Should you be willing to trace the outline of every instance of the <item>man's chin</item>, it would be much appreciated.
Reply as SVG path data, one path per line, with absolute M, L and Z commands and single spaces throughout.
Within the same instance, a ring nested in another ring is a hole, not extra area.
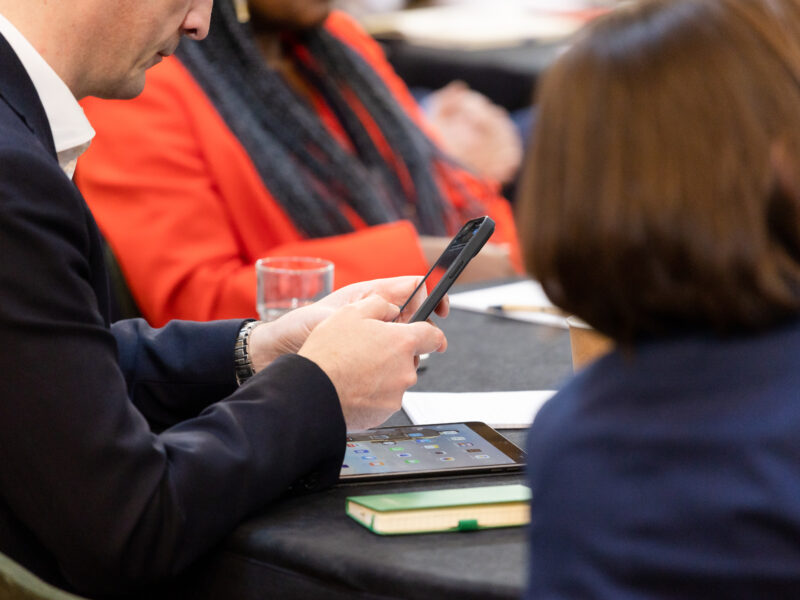
M 133 77 L 129 78 L 114 85 L 109 85 L 104 89 L 93 95 L 105 99 L 116 99 L 125 100 L 134 98 L 142 93 L 145 83 L 145 72 Z

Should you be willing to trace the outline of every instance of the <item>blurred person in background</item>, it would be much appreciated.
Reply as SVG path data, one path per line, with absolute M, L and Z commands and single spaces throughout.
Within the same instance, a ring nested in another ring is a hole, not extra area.
M 81 159 L 76 179 L 120 263 L 139 308 L 153 325 L 177 317 L 201 320 L 254 314 L 255 308 L 255 260 L 264 256 L 307 255 L 334 261 L 336 287 L 362 279 L 425 272 L 465 220 L 486 213 L 498 223 L 494 237 L 464 273 L 462 281 L 515 276 L 521 269 L 514 223 L 508 202 L 498 194 L 498 185 L 473 174 L 444 153 L 434 140 L 416 103 L 386 61 L 379 46 L 345 14 L 330 11 L 330 0 L 221 0 L 213 7 L 211 32 L 204 44 L 183 43 L 175 56 L 151 70 L 143 95 L 127 103 L 89 99 L 83 105 L 98 134 L 91 149 Z
M 534 110 L 530 107 L 518 108 L 509 113 L 504 107 L 494 103 L 485 95 L 469 87 L 464 81 L 455 80 L 437 90 L 413 86 L 410 90 L 423 109 L 429 125 L 436 133 L 442 148 L 450 155 L 477 173 L 506 185 L 513 183 L 516 179 L 521 161 L 523 145 L 527 139 L 534 120 Z M 367 20 L 370 16 L 436 4 L 431 2 L 409 2 L 405 0 L 334 0 L 334 6 L 350 14 L 359 20 Z M 483 3 L 480 7 L 490 11 L 496 9 L 495 3 Z M 474 7 L 476 3 L 464 3 Z

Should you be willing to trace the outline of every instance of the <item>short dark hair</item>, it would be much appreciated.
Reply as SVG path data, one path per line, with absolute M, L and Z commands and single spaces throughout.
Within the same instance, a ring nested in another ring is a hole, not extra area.
M 620 342 L 705 329 L 724 335 L 765 329 L 800 312 L 800 192 L 776 178 L 777 158 L 800 178 L 800 9 L 796 0 L 650 0 L 621 8 L 592 24 L 548 72 L 539 88 L 538 119 L 518 196 L 518 221 L 528 271 L 540 281 L 554 302 Z

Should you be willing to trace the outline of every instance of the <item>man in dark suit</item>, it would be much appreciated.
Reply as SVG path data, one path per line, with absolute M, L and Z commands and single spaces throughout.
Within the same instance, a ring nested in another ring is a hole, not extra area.
M 211 0 L 74 0 L 68 3 L 39 0 L 0 0 L 0 550 L 54 584 L 91 595 L 124 593 L 176 574 L 217 542 L 241 520 L 291 488 L 314 489 L 337 480 L 346 429 L 376 425 L 398 408 L 403 390 L 415 381 L 415 354 L 445 348 L 444 335 L 430 324 L 392 324 L 399 303 L 412 291 L 416 277 L 369 282 L 338 291 L 316 305 L 300 309 L 275 322 L 173 323 L 157 331 L 138 320 L 108 324 L 109 296 L 99 234 L 87 206 L 70 180 L 76 159 L 93 134 L 75 100 L 86 95 L 128 98 L 142 90 L 145 70 L 175 48 L 182 34 L 201 40 L 207 31 Z

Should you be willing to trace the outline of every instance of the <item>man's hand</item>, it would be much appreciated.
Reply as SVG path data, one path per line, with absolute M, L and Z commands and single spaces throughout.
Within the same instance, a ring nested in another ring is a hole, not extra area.
M 258 372 L 280 355 L 297 352 L 317 325 L 343 307 L 373 295 L 379 296 L 389 303 L 400 307 L 411 294 L 422 278 L 417 276 L 408 276 L 375 280 L 357 283 L 337 290 L 314 304 L 291 311 L 275 321 L 256 327 L 251 334 L 249 352 L 255 371 Z M 416 296 L 404 314 L 411 315 L 427 296 L 424 292 Z M 438 315 L 445 317 L 449 311 L 449 302 L 446 296 L 436 309 Z
M 297 353 L 315 362 L 329 377 L 337 390 L 348 430 L 360 430 L 379 425 L 400 408 L 404 391 L 417 382 L 417 357 L 423 353 L 446 350 L 446 339 L 442 331 L 431 324 L 422 322 L 407 324 L 390 322 L 399 315 L 398 305 L 376 295 L 372 295 L 340 309 L 314 329 Z

